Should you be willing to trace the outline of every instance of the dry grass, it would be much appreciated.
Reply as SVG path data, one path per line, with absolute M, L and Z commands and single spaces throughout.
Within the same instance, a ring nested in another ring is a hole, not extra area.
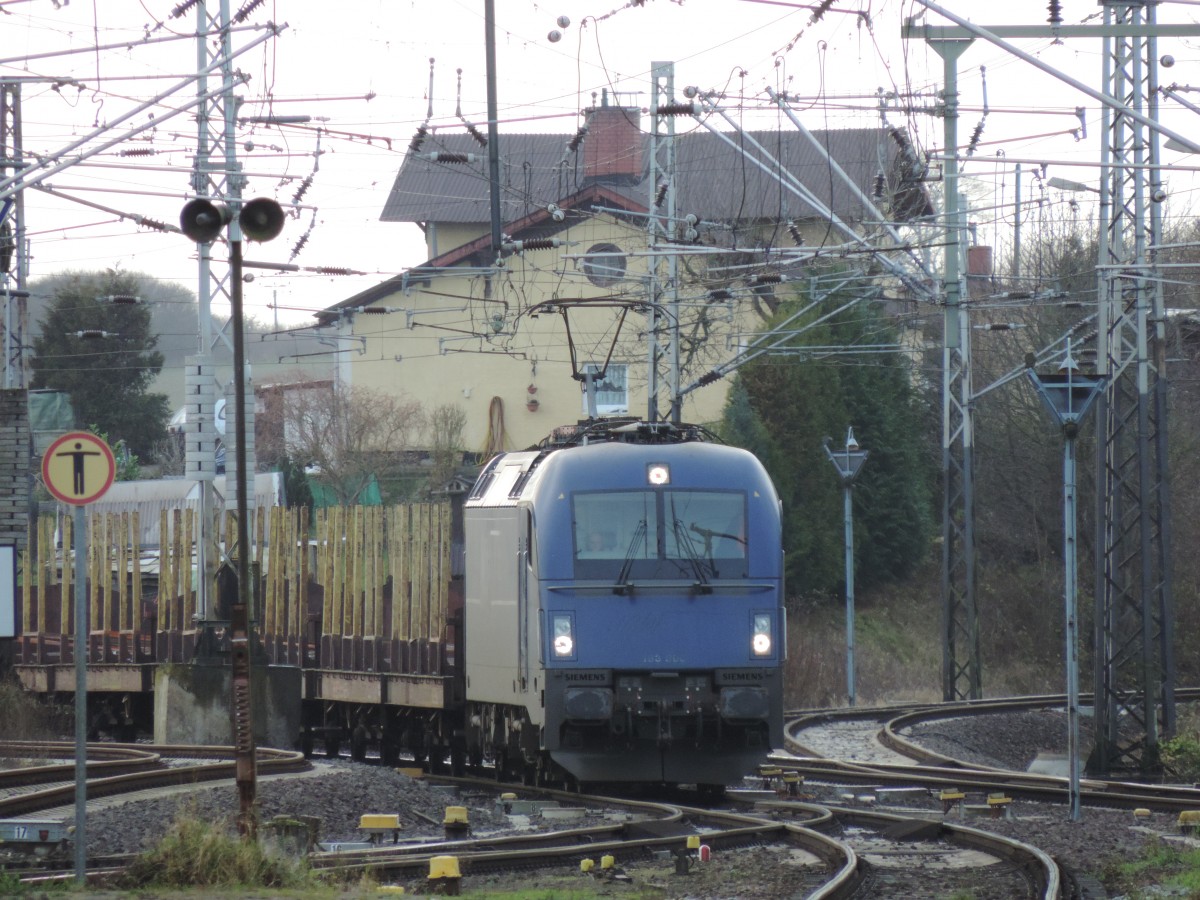
M 856 598 L 855 635 L 856 692 L 858 705 L 867 706 L 913 701 L 932 702 L 942 698 L 942 604 L 939 571 L 932 564 L 908 582 L 865 593 Z M 981 637 L 980 650 L 984 696 L 1063 692 L 1063 614 L 1060 573 L 1052 567 L 1030 566 L 979 579 L 977 590 Z M 789 709 L 832 707 L 846 705 L 846 646 L 844 601 L 839 597 L 817 601 L 789 601 L 788 630 L 789 657 L 785 671 L 785 707 Z M 1087 624 L 1081 630 L 1082 666 L 1090 666 L 1086 645 Z
M 72 727 L 70 711 L 46 702 L 41 698 L 26 692 L 15 678 L 0 679 L 0 722 L 4 722 L 4 739 L 15 741 L 51 741 L 70 733 Z
M 304 863 L 270 851 L 257 841 L 239 839 L 227 823 L 204 821 L 185 811 L 181 813 L 157 845 L 139 855 L 123 875 L 123 886 L 131 888 L 154 887 L 179 888 L 207 887 L 301 888 L 315 884 L 314 876 Z

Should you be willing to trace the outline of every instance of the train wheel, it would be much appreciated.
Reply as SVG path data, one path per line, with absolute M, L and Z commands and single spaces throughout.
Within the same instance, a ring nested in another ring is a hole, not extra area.
M 389 732 L 384 732 L 381 738 L 381 742 L 380 753 L 382 762 L 386 765 L 393 766 L 398 762 L 400 751 L 399 743 L 396 739 L 395 735 Z
M 428 758 L 428 752 L 423 731 L 419 726 L 411 725 L 404 731 L 401 741 L 402 745 L 409 750 L 417 767 L 424 767 Z
M 314 738 L 310 729 L 303 729 L 300 739 L 300 749 L 305 758 L 308 759 L 312 757 L 314 753 Z
M 434 743 L 429 747 L 428 758 L 428 771 L 432 774 L 446 774 L 446 748 L 442 745 L 438 743 Z
M 369 736 L 367 728 L 362 725 L 358 725 L 352 733 L 350 744 L 351 754 L 351 758 L 356 761 L 362 762 L 366 759 Z
M 325 756 L 329 759 L 335 759 L 339 757 L 341 748 L 340 736 L 335 733 L 327 733 L 324 740 L 325 748 Z

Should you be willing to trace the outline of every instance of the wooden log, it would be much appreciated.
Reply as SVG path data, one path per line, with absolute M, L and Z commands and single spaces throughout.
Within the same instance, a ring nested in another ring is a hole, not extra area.
M 75 633 L 74 618 L 74 555 L 78 550 L 75 545 L 74 523 L 73 519 L 63 519 L 63 549 L 62 553 L 63 567 L 62 591 L 60 593 L 60 658 L 65 652 L 65 635 Z
M 180 544 L 180 557 L 177 569 L 180 579 L 180 592 L 183 621 L 182 630 L 186 632 L 195 632 L 197 628 L 197 599 L 196 584 L 193 579 L 193 551 L 196 539 L 197 512 L 190 509 L 184 509 L 181 516 L 182 520 L 183 532 Z

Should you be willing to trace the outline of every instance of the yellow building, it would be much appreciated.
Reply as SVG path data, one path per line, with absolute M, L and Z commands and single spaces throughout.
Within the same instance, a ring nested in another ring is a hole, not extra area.
M 826 258 L 851 266 L 867 256 L 830 218 L 870 229 L 882 210 L 893 219 L 929 215 L 929 202 L 915 175 L 919 166 L 901 132 L 878 129 L 838 130 L 803 136 L 787 124 L 778 132 L 723 136 L 704 131 L 688 118 L 675 125 L 673 179 L 660 183 L 667 144 L 644 133 L 639 110 L 602 103 L 588 111 L 586 131 L 573 135 L 503 134 L 499 140 L 502 253 L 492 250 L 488 150 L 469 134 L 417 134 L 385 204 L 382 220 L 418 223 L 426 237 L 428 262 L 319 312 L 318 321 L 340 337 L 338 383 L 396 392 L 432 408 L 453 404 L 467 415 L 463 449 L 485 452 L 533 445 L 556 427 L 587 416 L 586 374 L 597 374 L 596 414 L 647 415 L 651 330 L 658 336 L 658 415 L 667 417 L 675 379 L 673 346 L 678 348 L 683 421 L 706 423 L 718 419 L 729 383 L 713 372 L 746 345 L 777 306 L 781 292 L 807 283 Z

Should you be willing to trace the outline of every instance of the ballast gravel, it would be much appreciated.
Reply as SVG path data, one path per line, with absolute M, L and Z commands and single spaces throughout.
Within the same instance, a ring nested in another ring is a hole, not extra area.
M 512 827 L 507 818 L 495 811 L 491 798 L 457 796 L 386 767 L 361 765 L 343 761 L 313 760 L 314 770 L 305 776 L 261 778 L 258 783 L 259 819 L 263 823 L 275 816 L 316 816 L 320 821 L 320 841 L 360 841 L 359 817 L 370 812 L 399 814 L 402 839 L 439 836 L 446 806 L 467 805 L 473 832 L 503 831 Z M 1006 819 L 969 819 L 964 824 L 1016 838 L 1042 849 L 1085 880 L 1101 878 L 1108 862 L 1134 859 L 1156 840 L 1180 841 L 1174 814 L 1160 813 L 1136 819 L 1131 811 L 1084 807 L 1082 822 L 1068 822 L 1066 806 L 1017 800 Z M 1064 751 L 1066 742 L 1066 716 L 1060 709 L 938 721 L 912 729 L 907 736 L 935 751 L 985 765 L 1024 770 L 1040 753 Z M 108 802 L 88 814 L 88 844 L 90 854 L 133 852 L 154 844 L 178 815 L 233 822 L 239 801 L 233 785 L 200 786 L 149 799 Z M 765 849 L 722 859 L 719 865 L 703 867 L 684 879 L 671 877 L 670 864 L 661 862 L 639 872 L 634 885 L 595 885 L 600 894 L 614 896 L 652 884 L 663 898 L 707 898 L 803 896 L 809 891 L 794 869 Z M 528 888 L 543 886 L 552 892 L 582 888 L 578 874 L 560 870 L 522 874 L 519 885 Z M 463 888 L 508 889 L 517 885 L 499 875 L 465 879 Z
M 320 820 L 318 841 L 327 842 L 351 842 L 367 839 L 359 827 L 362 814 L 399 814 L 402 839 L 442 836 L 446 806 L 464 805 L 464 799 L 387 767 L 363 765 L 340 760 L 313 760 L 313 771 L 301 775 L 261 777 L 257 782 L 258 819 L 263 824 L 277 816 L 313 816 Z M 135 853 L 155 843 L 179 816 L 234 823 L 240 805 L 236 787 L 229 784 L 172 790 L 154 798 L 103 803 L 99 809 L 89 809 L 86 825 L 89 854 Z M 508 819 L 488 805 L 469 808 L 470 826 L 476 830 L 508 829 Z

